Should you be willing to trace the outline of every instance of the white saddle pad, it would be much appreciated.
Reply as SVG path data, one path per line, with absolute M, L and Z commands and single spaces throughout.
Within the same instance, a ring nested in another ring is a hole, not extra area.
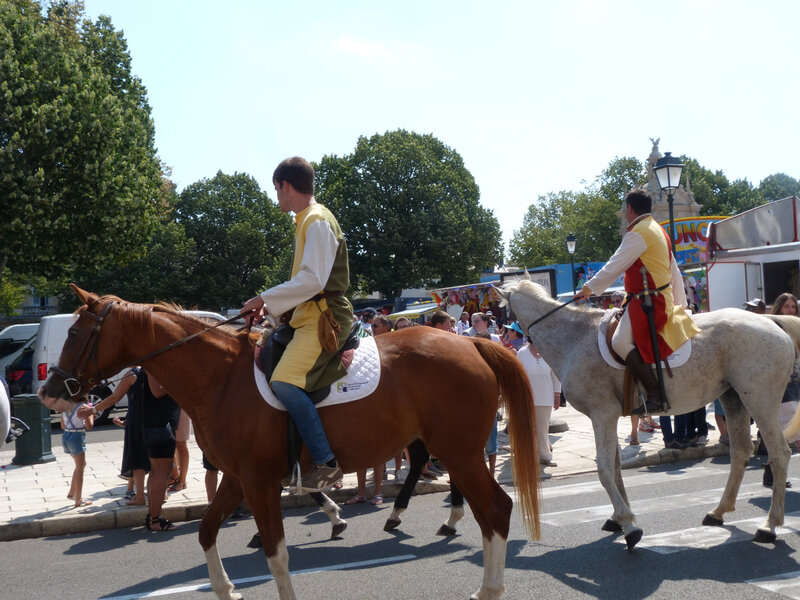
M 619 363 L 612 357 L 611 352 L 606 341 L 606 335 L 609 324 L 614 315 L 622 309 L 614 308 L 606 311 L 601 321 L 597 336 L 599 350 L 607 364 L 617 369 L 623 370 L 626 366 Z M 667 360 L 671 368 L 679 367 L 686 363 L 690 357 L 692 348 L 691 339 L 689 339 L 670 355 Z M 665 367 L 665 361 L 661 361 L 663 369 Z
M 374 338 L 370 337 L 360 338 L 359 347 L 354 351 L 354 356 L 347 373 L 344 377 L 332 384 L 330 393 L 323 401 L 317 404 L 317 408 L 354 401 L 365 397 L 374 392 L 379 382 L 380 376 L 380 362 L 379 355 Z M 278 400 L 269 386 L 265 376 L 254 363 L 254 375 L 257 386 L 262 396 L 269 405 L 284 412 L 285 408 Z

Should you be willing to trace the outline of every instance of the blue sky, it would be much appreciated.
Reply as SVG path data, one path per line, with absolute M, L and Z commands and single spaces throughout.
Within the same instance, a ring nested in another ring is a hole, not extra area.
M 797 38 L 800 3 L 792 0 L 764 2 L 699 0 L 662 3 L 634 1 L 420 2 L 316 2 L 140 0 L 85 0 L 89 17 L 108 13 L 117 29 L 123 29 L 132 55 L 134 73 L 144 81 L 152 108 L 159 154 L 171 168 L 179 188 L 217 172 L 248 172 L 274 197 L 270 179 L 277 162 L 294 154 L 318 161 L 325 155 L 352 153 L 358 138 L 401 128 L 433 135 L 460 153 L 481 189 L 481 204 L 495 212 L 507 242 L 520 226 L 527 207 L 549 191 L 580 189 L 595 178 L 614 157 L 634 156 L 644 161 L 652 148 L 648 137 L 661 138 L 660 150 L 693 156 L 709 169 L 721 170 L 731 179 L 747 178 L 754 183 L 779 171 L 800 179 L 797 145 L 800 129 L 800 43 Z

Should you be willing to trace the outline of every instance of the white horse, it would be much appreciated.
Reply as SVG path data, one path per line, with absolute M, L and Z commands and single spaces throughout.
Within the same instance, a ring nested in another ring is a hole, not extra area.
M 790 451 L 783 437 L 778 415 L 780 403 L 795 361 L 795 341 L 800 339 L 800 331 L 787 321 L 797 317 L 767 318 L 737 309 L 726 309 L 693 316 L 701 332 L 693 338 L 691 359 L 684 365 L 673 369 L 674 378 L 664 373 L 666 393 L 671 406 L 670 414 L 683 414 L 697 409 L 719 397 L 724 408 L 730 437 L 731 470 L 720 503 L 704 517 L 703 524 L 722 526 L 724 513 L 735 510 L 735 501 L 746 466 L 753 451 L 749 417 L 756 421 L 768 450 L 774 476 L 772 502 L 766 522 L 756 531 L 755 542 L 775 542 L 775 528 L 783 524 L 786 474 Z M 636 524 L 621 477 L 620 449 L 617 438 L 617 422 L 622 414 L 623 371 L 608 366 L 598 350 L 597 333 L 604 310 L 567 306 L 532 326 L 535 320 L 561 305 L 539 285 L 526 280 L 505 283 L 499 291 L 561 382 L 567 398 L 572 405 L 591 419 L 595 436 L 598 474 L 615 510 L 602 529 L 608 531 L 623 531 L 629 551 L 641 540 L 642 530 Z

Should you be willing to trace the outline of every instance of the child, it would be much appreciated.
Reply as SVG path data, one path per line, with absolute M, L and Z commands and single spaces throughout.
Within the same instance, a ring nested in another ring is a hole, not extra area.
M 78 417 L 77 412 L 79 407 L 86 404 L 77 404 L 71 411 L 62 413 L 61 428 L 65 431 L 62 435 L 62 445 L 65 453 L 71 455 L 75 463 L 75 469 L 72 477 L 70 489 L 67 498 L 75 501 L 75 507 L 86 506 L 93 503 L 89 500 L 84 500 L 82 496 L 83 477 L 86 463 L 85 454 L 86 449 L 85 432 L 91 429 L 94 424 L 94 416 L 90 415 L 84 418 Z

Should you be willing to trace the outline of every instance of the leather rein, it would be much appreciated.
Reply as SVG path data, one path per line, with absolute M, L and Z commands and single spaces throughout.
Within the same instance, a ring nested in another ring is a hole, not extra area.
M 562 309 L 573 302 L 581 298 L 576 294 L 573 298 L 560 305 L 549 311 L 540 317 L 536 319 L 527 327 L 526 331 L 529 336 L 530 334 L 530 329 L 535 325 L 551 315 L 556 312 Z
M 95 324 L 92 328 L 76 360 L 73 368 L 69 371 L 62 369 L 56 365 L 50 367 L 49 371 L 61 376 L 64 380 L 64 384 L 70 399 L 79 395 L 84 386 L 80 382 L 83 372 L 93 362 L 99 376 L 88 379 L 85 384 L 89 390 L 97 384 L 108 381 L 99 366 L 96 352 L 103 323 L 113 308 L 117 301 L 110 301 L 103 309 L 99 315 L 92 312 L 89 306 L 80 314 L 95 319 Z M 136 365 L 169 351 L 205 333 L 210 330 L 232 322 L 253 313 L 255 309 L 243 311 L 233 317 L 206 327 L 199 331 L 174 341 L 159 349 L 121 366 L 119 370 Z M 70 332 L 75 331 L 74 325 L 70 328 Z M 248 325 L 252 326 L 252 319 Z

